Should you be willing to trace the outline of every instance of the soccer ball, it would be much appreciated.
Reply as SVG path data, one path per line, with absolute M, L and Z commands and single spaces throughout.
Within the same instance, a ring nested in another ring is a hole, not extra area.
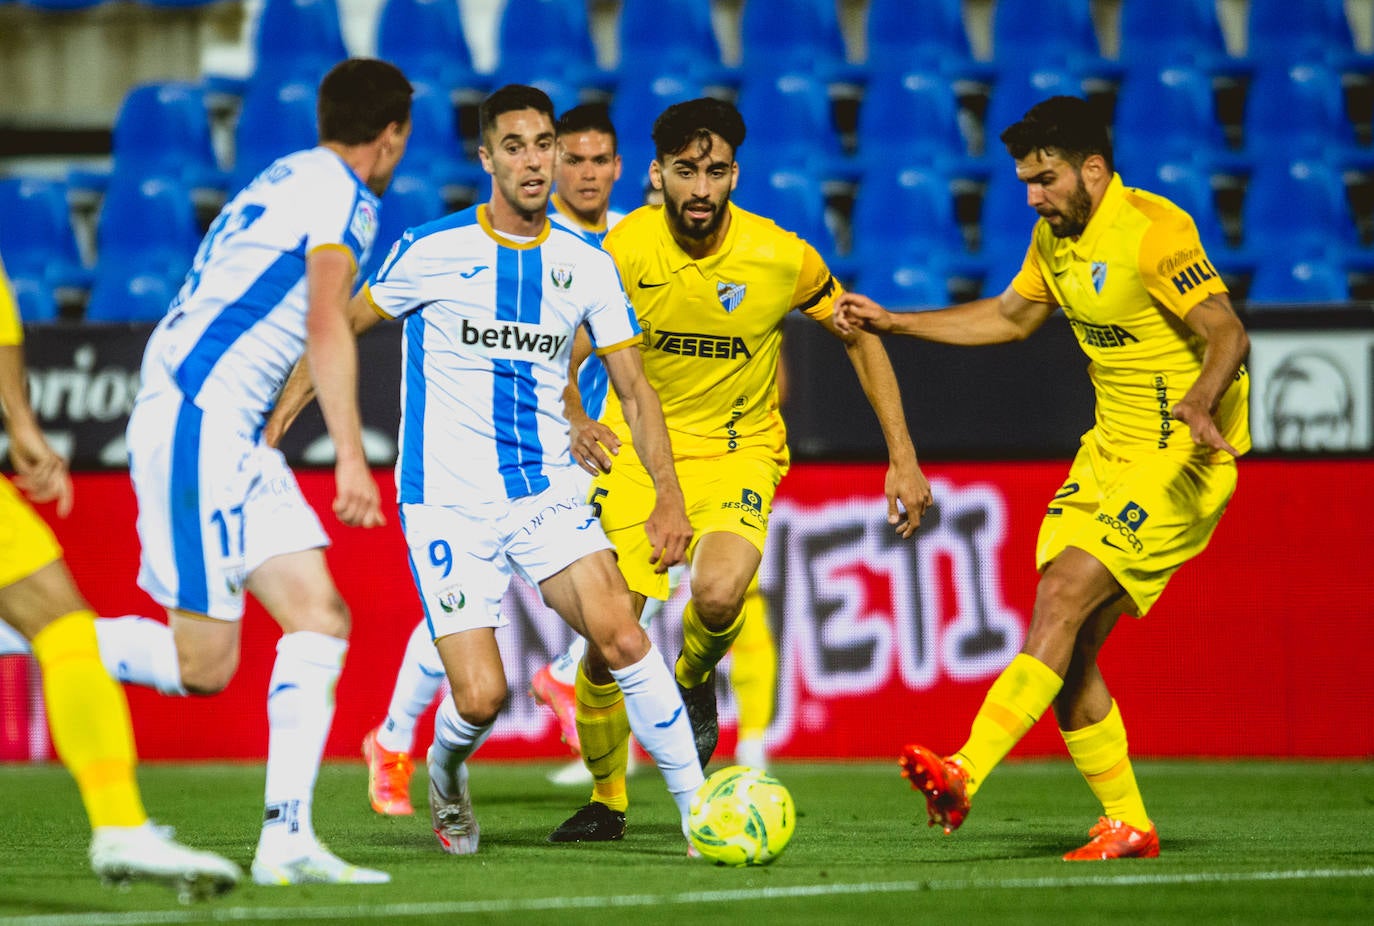
M 795 826 L 795 807 L 789 791 L 775 778 L 763 770 L 741 766 L 731 766 L 717 771 L 710 775 L 694 794 L 689 807 L 689 839 L 703 857 L 719 865 L 737 867 L 768 864 L 781 854 L 792 836 Z

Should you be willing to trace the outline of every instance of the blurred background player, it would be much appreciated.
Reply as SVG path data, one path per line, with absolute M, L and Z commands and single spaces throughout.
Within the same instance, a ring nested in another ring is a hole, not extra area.
M 237 866 L 220 856 L 187 848 L 169 838 L 148 820 L 135 777 L 136 755 L 127 702 L 120 686 L 106 672 L 98 653 L 94 614 L 74 583 L 54 534 L 24 501 L 8 479 L 0 478 L 0 619 L 25 637 L 41 669 L 45 704 L 54 747 L 77 784 L 93 834 L 89 852 L 93 871 L 105 881 L 150 880 L 165 882 L 187 895 L 220 893 L 233 887 L 242 876 Z M 36 503 L 56 502 L 56 513 L 65 518 L 72 505 L 72 487 L 65 462 L 47 443 L 29 402 L 20 321 L 8 278 L 0 263 L 0 400 L 17 484 Z
M 440 705 L 427 758 L 432 824 L 442 848 L 452 855 L 476 854 L 481 830 L 472 806 L 467 762 L 486 739 L 507 697 L 507 685 L 495 631 L 506 623 L 498 608 L 513 575 L 519 574 L 572 629 L 584 636 L 625 693 L 630 724 L 659 767 L 686 830 L 688 803 L 703 779 L 684 706 L 664 659 L 635 620 L 634 603 L 593 509 L 584 499 L 585 482 L 571 458 L 562 407 L 574 332 L 586 324 L 625 412 L 626 428 L 643 447 L 655 494 L 654 509 L 640 525 L 660 570 L 682 560 L 691 536 L 659 403 L 643 372 L 637 347 L 642 337 L 611 259 L 600 249 L 552 224 L 547 216 L 556 145 L 552 104 L 542 90 L 510 84 L 489 95 L 480 106 L 481 163 L 493 179 L 490 201 L 406 232 L 348 310 L 357 333 L 385 318 L 406 317 L 397 473 L 398 501 L 413 574 L 452 692 Z M 283 395 L 280 412 L 291 415 L 297 397 Z
M 1064 855 L 1067 861 L 1158 856 L 1159 834 L 1144 805 L 1128 755 L 1125 725 L 1096 660 L 1121 614 L 1144 617 L 1176 570 L 1206 547 L 1237 484 L 1236 458 L 1249 448 L 1247 338 L 1221 277 L 1211 268 L 1192 218 L 1163 197 L 1125 186 L 1116 172 L 1109 129 L 1087 100 L 1057 95 L 1036 105 L 1000 135 L 1038 217 L 1022 267 L 1003 294 L 936 311 L 892 314 L 862 296 L 846 295 L 839 304 L 840 324 L 966 346 L 1023 340 L 1062 307 L 1086 356 L 1096 395 L 1096 418 L 1042 522 L 1035 555 L 1040 577 L 1026 643 L 989 689 L 964 746 L 947 758 L 913 743 L 900 756 L 904 774 L 925 797 L 930 821 L 949 834 L 963 823 L 973 797 L 992 771 L 1051 705 L 1071 757 L 1104 809 L 1086 844 Z
M 251 592 L 282 628 L 267 697 L 268 740 L 264 815 L 251 875 L 258 884 L 387 882 L 388 874 L 347 864 L 324 847 L 313 833 L 312 802 L 321 756 L 334 713 L 334 693 L 348 648 L 350 617 L 323 557 L 328 538 L 280 453 L 262 437 L 267 415 L 293 366 L 305 357 L 336 452 L 334 513 L 346 526 L 381 526 L 380 493 L 363 454 L 357 394 L 357 352 L 344 314 L 356 273 L 374 244 L 380 201 L 409 142 L 411 85 L 395 66 L 372 59 L 350 59 L 333 67 L 320 83 L 317 110 L 319 145 L 278 159 L 227 203 L 204 238 L 186 282 L 148 341 L 141 372 L 142 382 L 127 428 L 131 478 L 138 498 L 141 553 L 139 585 L 168 610 L 170 628 L 148 620 L 139 635 L 118 626 L 100 642 L 133 664 L 148 633 L 171 635 L 179 686 L 201 695 L 221 692 L 236 672 L 245 594 Z M 167 690 L 173 680 L 132 676 L 129 680 Z
M 760 564 L 774 492 L 788 465 L 784 423 L 778 409 L 776 374 L 783 321 L 795 308 L 839 336 L 881 426 L 890 458 L 885 483 L 889 520 L 900 536 L 910 537 L 931 500 L 930 488 L 917 463 L 892 368 L 879 338 L 865 332 L 839 334 L 831 315 L 839 286 L 815 248 L 768 220 L 742 210 L 729 200 L 738 178 L 736 153 L 746 134 L 743 119 L 732 105 L 708 97 L 670 106 L 654 121 L 651 183 L 663 193 L 664 205 L 643 207 L 628 215 L 605 240 L 647 336 L 643 349 L 645 372 L 662 398 L 676 466 L 695 530 L 689 556 L 692 596 L 683 610 L 683 646 L 674 674 L 690 716 L 701 765 L 708 763 L 718 739 L 714 668 L 740 634 L 742 606 Z M 618 840 L 625 830 L 628 730 L 620 691 L 589 649 L 576 678 L 578 738 L 594 778 L 592 799 L 549 835 L 552 842 Z M 599 445 L 573 446 L 574 458 L 600 469 L 591 497 L 617 550 L 619 565 L 638 601 L 667 598 L 667 577 L 655 572 L 639 534 L 653 496 L 632 441 L 624 440 L 614 461 Z M 602 420 L 615 433 L 623 431 L 619 405 L 612 399 Z

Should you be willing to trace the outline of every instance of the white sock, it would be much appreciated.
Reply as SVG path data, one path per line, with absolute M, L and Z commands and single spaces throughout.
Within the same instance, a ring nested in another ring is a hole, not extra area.
M 335 706 L 334 690 L 348 649 L 348 641 L 315 632 L 303 631 L 282 635 L 277 645 L 277 656 L 269 684 L 268 707 L 269 735 L 265 793 L 266 810 L 258 851 L 268 847 L 291 856 L 285 845 L 299 841 L 315 842 L 311 813 L 312 796 L 326 738 L 331 727 Z
M 582 660 L 586 650 L 586 641 L 581 635 L 574 635 L 573 640 L 565 651 L 554 659 L 549 665 L 550 673 L 557 681 L 570 686 L 574 685 L 578 666 Z
M 379 728 L 377 742 L 388 751 L 409 753 L 413 750 L 414 731 L 419 718 L 431 705 L 446 679 L 446 672 L 430 634 L 427 621 L 421 620 L 412 631 L 396 679 L 386 718 Z
M 690 724 L 673 676 L 656 647 L 651 645 L 648 654 L 638 662 L 623 669 L 612 669 L 611 673 L 623 693 L 631 730 L 640 744 L 653 758 L 663 774 L 668 788 L 681 812 L 685 816 L 692 795 L 704 779 L 698 759 Z
M 112 677 L 121 682 L 152 688 L 167 696 L 186 696 L 187 692 L 181 680 L 178 656 L 172 632 L 168 625 L 154 619 L 132 615 L 113 618 L 101 618 L 95 622 L 101 660 Z
M 456 798 L 467 784 L 468 772 L 465 762 L 481 745 L 493 730 L 494 720 L 481 726 L 469 723 L 461 717 L 452 698 L 445 698 L 440 705 L 435 717 L 435 737 L 428 753 L 428 773 L 440 795 L 446 798 Z
M 31 654 L 32 650 L 28 640 L 19 631 L 3 620 L 0 620 L 0 656 L 10 655 Z

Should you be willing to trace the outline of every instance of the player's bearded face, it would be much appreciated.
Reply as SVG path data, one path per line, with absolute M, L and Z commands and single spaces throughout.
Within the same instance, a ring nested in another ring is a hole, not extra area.
M 1076 237 L 1082 234 L 1091 215 L 1092 209 L 1092 200 L 1079 171 L 1072 171 L 1071 175 L 1074 179 L 1074 186 L 1063 199 L 1061 204 L 1053 210 L 1036 210 L 1047 220 L 1053 234 L 1059 238 Z
M 1075 168 L 1057 155 L 1036 151 L 1017 161 L 1016 173 L 1027 185 L 1027 202 L 1049 225 L 1054 236 L 1060 238 L 1076 237 L 1082 234 L 1092 214 L 1094 206 L 1091 195 L 1084 182 L 1081 168 Z
M 674 229 L 685 237 L 698 240 L 709 238 L 719 230 L 725 217 L 736 174 L 731 147 L 717 136 L 712 135 L 699 142 L 694 142 L 681 152 L 666 157 L 661 169 L 665 210 Z

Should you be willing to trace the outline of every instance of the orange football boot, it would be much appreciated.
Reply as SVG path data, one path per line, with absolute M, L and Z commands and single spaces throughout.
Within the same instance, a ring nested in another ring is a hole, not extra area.
M 1158 858 L 1160 847 L 1157 829 L 1153 824 L 1148 830 L 1137 829 L 1121 821 L 1102 816 L 1089 832 L 1091 839 L 1087 844 L 1064 855 L 1063 859 L 1067 861 L 1091 861 L 1130 858 Z
M 908 779 L 913 788 L 923 793 L 926 799 L 930 826 L 940 825 L 946 834 L 950 834 L 962 824 L 970 809 L 970 800 L 967 794 L 967 772 L 959 762 L 942 758 L 927 748 L 912 744 L 903 748 L 899 761 L 903 776 Z
M 576 698 L 574 686 L 566 684 L 555 678 L 547 665 L 537 671 L 531 681 L 530 690 L 536 701 L 548 707 L 557 719 L 562 739 L 576 755 L 581 755 L 580 740 L 576 725 Z
M 367 733 L 362 743 L 362 754 L 368 766 L 369 775 L 368 790 L 371 805 L 375 812 L 384 815 L 410 815 L 414 813 L 409 797 L 409 786 L 414 767 L 413 761 L 407 753 L 388 751 L 377 742 L 377 727 Z

